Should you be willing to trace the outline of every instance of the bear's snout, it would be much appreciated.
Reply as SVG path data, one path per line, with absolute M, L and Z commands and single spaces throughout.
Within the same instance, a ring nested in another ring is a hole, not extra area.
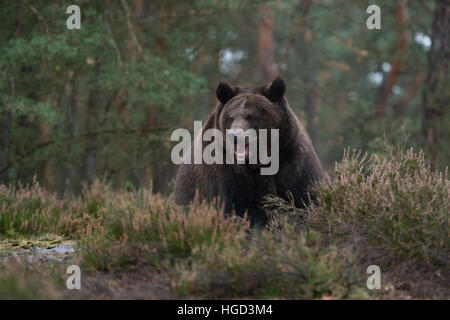
M 240 128 L 232 128 L 227 130 L 227 136 L 231 137 L 229 138 L 239 137 L 243 136 L 245 131 L 244 129 Z

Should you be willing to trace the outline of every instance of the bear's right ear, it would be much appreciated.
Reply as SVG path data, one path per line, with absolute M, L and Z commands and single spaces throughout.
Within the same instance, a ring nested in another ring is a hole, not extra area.
M 268 87 L 266 90 L 266 95 L 269 100 L 273 102 L 277 102 L 281 100 L 283 98 L 286 88 L 284 81 L 281 77 L 277 76 Z
M 233 90 L 228 84 L 224 82 L 220 82 L 217 87 L 216 91 L 216 95 L 219 101 L 224 105 L 231 99 L 235 96 L 235 92 Z

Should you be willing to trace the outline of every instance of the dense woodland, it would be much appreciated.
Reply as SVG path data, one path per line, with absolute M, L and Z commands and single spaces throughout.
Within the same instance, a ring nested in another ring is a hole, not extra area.
M 260 85 L 268 83 L 279 73 L 285 80 L 290 104 L 307 128 L 325 168 L 330 169 L 334 162 L 341 159 L 345 146 L 376 152 L 382 136 L 392 143 L 424 149 L 432 167 L 444 169 L 450 162 L 449 142 L 450 120 L 448 113 L 449 100 L 450 1 L 400 0 L 396 1 L 326 0 L 249 1 L 237 0 L 149 1 L 139 0 L 53 1 L 9 0 L 0 3 L 0 183 L 30 182 L 35 176 L 49 191 L 80 193 L 82 183 L 105 177 L 116 187 L 136 188 L 152 186 L 154 191 L 169 194 L 176 167 L 170 162 L 170 132 L 177 127 L 192 129 L 194 120 L 205 120 L 216 103 L 215 86 L 221 79 L 237 85 Z M 66 7 L 75 3 L 81 7 L 81 30 L 68 30 Z M 368 30 L 366 9 L 372 3 L 381 7 L 381 30 Z
M 204 0 L 179 1 L 109 0 L 80 1 L 5 0 L 0 5 L 0 299 L 118 299 L 251 299 L 450 299 L 450 252 L 449 223 L 450 203 L 450 183 L 447 166 L 450 162 L 450 69 L 450 0 L 288 0 L 284 1 Z M 296 208 L 294 202 L 268 195 L 261 204 L 270 219 L 263 229 L 251 228 L 248 219 L 225 215 L 218 204 L 195 201 L 189 206 L 176 206 L 171 195 L 176 167 L 171 161 L 171 131 L 178 128 L 193 129 L 193 120 L 205 120 L 216 104 L 215 89 L 219 80 L 242 86 L 266 85 L 278 74 L 286 81 L 289 103 L 306 127 L 328 175 L 312 189 L 315 199 L 305 208 Z M 82 290 L 68 290 L 66 268 L 75 264 L 82 269 Z M 381 8 L 381 29 L 368 30 L 366 9 L 373 3 Z M 75 3 L 81 8 L 81 29 L 67 29 L 67 8 Z M 378 266 L 382 274 L 378 290 L 368 287 L 368 266 Z

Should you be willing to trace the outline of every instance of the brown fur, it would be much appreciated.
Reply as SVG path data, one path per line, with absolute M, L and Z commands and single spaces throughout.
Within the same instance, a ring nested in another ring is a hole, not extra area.
M 220 83 L 217 89 L 217 96 L 220 101 L 210 116 L 202 129 L 202 133 L 209 128 L 217 128 L 225 134 L 230 114 L 238 114 L 243 117 L 251 116 L 257 119 L 243 123 L 248 126 L 257 129 L 268 129 L 275 128 L 279 129 L 280 146 L 279 155 L 280 162 L 278 174 L 273 175 L 261 176 L 257 165 L 217 164 L 182 164 L 178 171 L 175 182 L 175 201 L 180 204 L 188 204 L 194 197 L 197 189 L 201 198 L 208 199 L 220 198 L 224 203 L 226 212 L 230 213 L 234 211 L 241 216 L 247 211 L 252 224 L 264 224 L 267 220 L 265 212 L 261 207 L 261 202 L 264 196 L 268 194 L 276 195 L 286 199 L 288 191 L 292 192 L 296 206 L 301 207 L 308 203 L 308 190 L 313 183 L 323 177 L 324 171 L 313 147 L 310 139 L 301 123 L 289 106 L 287 100 L 284 96 L 285 86 L 282 78 L 277 78 L 268 86 L 250 88 L 230 87 L 226 84 Z M 204 147 L 211 142 L 202 142 Z M 236 110 L 241 106 L 240 113 Z M 241 107 L 243 100 L 245 105 Z

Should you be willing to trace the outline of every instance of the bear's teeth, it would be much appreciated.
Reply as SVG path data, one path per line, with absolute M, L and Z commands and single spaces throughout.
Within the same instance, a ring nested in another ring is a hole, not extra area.
M 245 160 L 247 153 L 247 151 L 246 151 L 239 153 L 240 152 L 235 152 L 236 157 L 238 161 L 242 161 Z

